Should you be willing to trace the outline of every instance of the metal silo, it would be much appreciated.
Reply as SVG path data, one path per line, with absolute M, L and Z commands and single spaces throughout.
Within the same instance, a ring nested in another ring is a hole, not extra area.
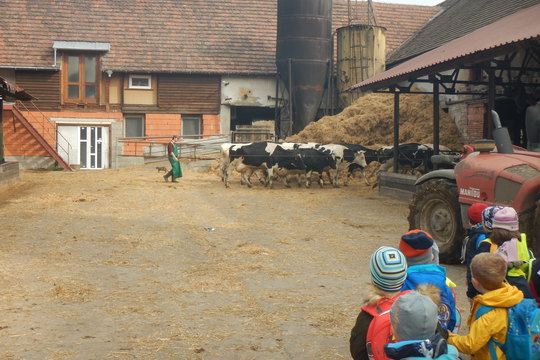
M 331 55 L 332 21 L 332 0 L 278 0 L 277 33 L 276 60 L 278 75 L 288 91 L 292 113 L 292 134 L 300 131 L 310 122 L 315 120 L 320 104 L 329 68 Z
M 339 104 L 340 108 L 344 108 L 350 105 L 356 98 L 360 96 L 359 92 L 350 93 L 346 92 L 348 88 L 365 80 L 385 70 L 385 58 L 386 54 L 385 37 L 386 28 L 372 25 L 350 25 L 337 29 L 337 68 L 339 92 Z

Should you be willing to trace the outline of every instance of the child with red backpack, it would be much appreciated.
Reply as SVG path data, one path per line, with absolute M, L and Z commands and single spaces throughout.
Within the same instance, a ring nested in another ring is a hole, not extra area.
M 450 360 L 459 360 L 459 355 L 457 349 L 453 346 L 448 344 L 446 340 L 439 334 L 437 317 L 438 311 L 437 306 L 430 298 L 415 291 L 410 292 L 398 298 L 391 307 L 390 314 L 390 319 L 394 336 L 397 342 L 388 344 L 384 347 L 386 355 L 391 359 L 427 359 Z
M 357 360 L 380 359 L 384 357 L 384 345 L 392 341 L 389 314 L 389 309 L 396 299 L 403 294 L 401 290 L 407 271 L 407 263 L 405 257 L 399 250 L 389 247 L 381 247 L 372 254 L 370 261 L 370 269 L 372 282 L 370 286 L 370 293 L 359 314 L 350 335 L 350 351 L 353 359 Z
M 421 230 L 415 229 L 403 234 L 399 243 L 399 249 L 405 255 L 407 262 L 407 276 L 401 291 L 412 290 L 418 290 L 422 285 L 426 290 L 425 295 L 430 295 L 433 301 L 434 296 L 431 294 L 436 294 L 438 301 L 436 302 L 438 306 L 438 318 L 441 325 L 445 329 L 455 332 L 459 329 L 461 316 L 456 306 L 455 294 L 449 284 L 456 286 L 446 277 L 446 269 L 438 264 L 438 249 L 430 234 Z

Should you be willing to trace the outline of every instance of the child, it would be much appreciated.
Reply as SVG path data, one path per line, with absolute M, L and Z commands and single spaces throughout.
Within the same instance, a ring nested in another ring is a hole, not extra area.
M 482 213 L 487 207 L 487 205 L 482 203 L 474 203 L 469 208 L 467 213 L 471 228 L 467 229 L 468 239 L 464 245 L 465 247 L 465 253 L 463 257 L 463 261 L 467 267 L 467 272 L 466 276 L 467 284 L 467 296 L 471 305 L 473 299 L 478 293 L 472 284 L 470 272 L 470 264 L 474 256 L 479 253 L 478 249 L 480 244 L 486 237 L 486 230 L 482 223 Z
M 460 316 L 456 308 L 455 296 L 452 290 L 448 284 L 449 281 L 446 276 L 446 269 L 438 264 L 438 252 L 435 251 L 435 244 L 430 234 L 420 230 L 412 230 L 402 235 L 399 245 L 399 248 L 406 258 L 408 266 L 407 275 L 402 290 L 418 290 L 421 285 L 424 285 L 428 292 L 432 292 L 437 294 L 439 299 L 438 303 L 438 317 L 442 327 L 451 331 L 456 331 L 460 324 Z M 434 299 L 433 295 L 429 294 L 432 299 Z
M 492 253 L 482 253 L 475 256 L 471 263 L 472 282 L 481 295 L 477 295 L 474 299 L 468 322 L 470 330 L 468 335 L 449 334 L 448 343 L 455 346 L 460 353 L 474 354 L 474 360 L 489 360 L 506 359 L 501 350 L 496 346 L 492 347 L 497 358 L 491 358 L 489 342 L 492 338 L 502 344 L 506 343 L 506 337 L 508 322 L 507 308 L 515 305 L 523 299 L 523 293 L 514 286 L 504 283 L 507 267 L 505 260 L 499 255 Z M 476 312 L 481 305 L 493 306 L 495 309 L 484 314 L 476 319 Z
M 478 253 L 483 252 L 493 252 L 497 246 L 493 246 L 489 238 L 493 229 L 493 219 L 496 212 L 503 208 L 502 206 L 490 206 L 482 211 L 482 224 L 488 238 L 482 240 L 478 246 Z
M 401 295 L 400 291 L 406 276 L 407 264 L 404 256 L 399 250 L 389 247 L 381 247 L 372 254 L 370 261 L 370 269 L 372 282 L 369 296 L 357 318 L 356 322 L 351 332 L 350 343 L 350 351 L 353 359 L 357 359 L 368 360 L 368 352 L 366 344 L 367 335 L 370 324 L 374 316 L 371 309 L 385 302 L 393 302 L 395 297 Z
M 529 286 L 529 269 L 531 257 L 527 245 L 525 234 L 520 234 L 519 229 L 519 222 L 517 212 L 511 207 L 504 207 L 495 213 L 493 220 L 493 231 L 491 235 L 491 242 L 498 246 L 494 253 L 498 254 L 504 258 L 507 264 L 508 268 L 506 279 L 508 283 L 515 286 L 523 292 L 525 298 L 534 298 Z
M 397 299 L 392 306 L 390 312 L 390 319 L 394 336 L 397 342 L 389 344 L 385 346 L 385 352 L 388 357 L 392 359 L 418 358 L 443 359 L 459 359 L 457 349 L 453 346 L 448 344 L 437 332 L 437 306 L 430 298 L 415 291 L 411 291 Z

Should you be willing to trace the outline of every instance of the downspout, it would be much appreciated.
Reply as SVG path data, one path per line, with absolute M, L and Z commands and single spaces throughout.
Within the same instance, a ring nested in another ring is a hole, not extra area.
M 398 159 L 399 151 L 399 100 L 400 96 L 399 92 L 394 87 L 394 145 L 394 149 L 393 154 L 394 152 L 393 173 L 397 173 L 399 169 Z

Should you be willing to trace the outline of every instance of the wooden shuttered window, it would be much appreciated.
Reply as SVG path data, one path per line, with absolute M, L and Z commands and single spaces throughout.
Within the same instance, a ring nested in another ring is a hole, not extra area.
M 60 73 L 56 71 L 55 72 L 47 71 L 29 71 L 17 70 L 15 74 L 15 79 L 17 86 L 24 88 L 24 90 L 36 98 L 38 99 L 33 101 L 40 110 L 60 110 Z
M 219 114 L 221 96 L 220 77 L 216 76 L 186 75 L 160 75 L 158 82 L 158 105 L 160 110 L 165 110 L 185 114 Z

